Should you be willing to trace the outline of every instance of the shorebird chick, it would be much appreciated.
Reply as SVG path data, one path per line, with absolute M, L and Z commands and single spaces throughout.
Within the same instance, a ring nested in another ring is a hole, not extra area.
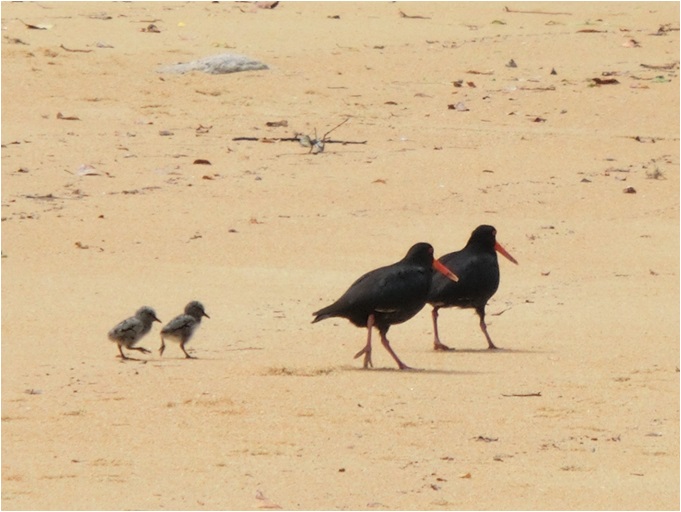
M 187 358 L 194 358 L 187 353 L 184 347 L 187 342 L 191 339 L 196 329 L 200 324 L 202 317 L 211 318 L 206 313 L 202 304 L 197 301 L 192 301 L 185 306 L 184 314 L 179 315 L 173 319 L 161 329 L 161 339 L 162 343 L 158 353 L 162 356 L 165 349 L 165 342 L 164 337 L 179 343 L 181 349 Z
M 123 346 L 130 350 L 136 350 L 146 354 L 151 352 L 147 349 L 134 346 L 139 340 L 149 332 L 154 321 L 160 322 L 152 308 L 145 306 L 137 310 L 134 316 L 124 320 L 111 329 L 108 333 L 108 338 L 113 342 L 117 343 L 121 359 L 129 359 L 122 351 Z

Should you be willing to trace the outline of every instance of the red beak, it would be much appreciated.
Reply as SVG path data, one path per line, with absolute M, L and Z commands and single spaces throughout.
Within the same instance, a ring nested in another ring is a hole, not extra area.
M 444 275 L 451 280 L 458 283 L 459 279 L 458 276 L 455 274 L 438 260 L 434 258 L 433 263 L 433 268 Z
M 518 263 L 516 259 L 512 256 L 497 242 L 495 244 L 495 250 L 504 256 L 509 260 L 515 264 L 517 265 Z

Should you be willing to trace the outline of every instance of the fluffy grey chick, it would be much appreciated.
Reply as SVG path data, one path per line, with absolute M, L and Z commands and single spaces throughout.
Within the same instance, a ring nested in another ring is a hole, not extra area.
M 174 318 L 163 327 L 161 331 L 161 345 L 158 353 L 162 356 L 165 349 L 164 337 L 179 343 L 181 349 L 187 358 L 193 358 L 187 352 L 184 347 L 186 343 L 190 340 L 196 329 L 200 324 L 202 317 L 210 318 L 206 313 L 202 304 L 197 301 L 192 301 L 186 305 L 184 313 Z
M 122 351 L 123 346 L 130 350 L 136 350 L 146 354 L 151 352 L 144 348 L 134 346 L 139 340 L 149 332 L 154 321 L 160 322 L 152 308 L 145 306 L 137 310 L 134 316 L 124 320 L 111 329 L 108 333 L 108 338 L 117 344 L 122 359 L 129 359 Z

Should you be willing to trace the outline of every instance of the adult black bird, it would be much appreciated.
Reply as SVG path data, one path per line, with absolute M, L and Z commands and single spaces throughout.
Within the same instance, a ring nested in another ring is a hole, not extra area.
M 373 326 L 378 329 L 382 343 L 401 369 L 408 369 L 392 349 L 386 336 L 390 326 L 407 321 L 419 312 L 426 303 L 434 269 L 440 272 L 450 280 L 456 280 L 457 276 L 433 258 L 433 247 L 427 243 L 418 243 L 412 246 L 404 258 L 396 263 L 370 271 L 355 281 L 350 287 L 336 302 L 314 313 L 315 317 L 312 323 L 333 317 L 343 317 L 351 321 L 355 326 L 368 328 L 367 344 L 354 357 L 364 356 L 364 369 L 373 365 L 371 359 L 371 335 Z
M 439 338 L 437 321 L 438 317 L 438 310 L 443 307 L 474 308 L 480 319 L 480 327 L 487 340 L 489 349 L 497 349 L 487 331 L 485 320 L 485 307 L 489 299 L 494 295 L 498 288 L 500 279 L 498 260 L 496 252 L 500 253 L 512 262 L 519 264 L 496 240 L 496 229 L 489 225 L 480 225 L 472 233 L 465 247 L 461 250 L 444 255 L 438 260 L 459 277 L 458 282 L 452 282 L 434 273 L 430 291 L 427 302 L 433 306 L 432 314 L 434 333 L 434 350 L 450 350 L 450 348 L 442 343 Z

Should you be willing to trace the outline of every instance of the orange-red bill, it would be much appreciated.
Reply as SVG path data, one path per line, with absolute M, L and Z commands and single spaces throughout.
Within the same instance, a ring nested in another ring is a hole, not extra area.
M 497 242 L 495 244 L 495 250 L 504 256 L 509 260 L 515 264 L 518 264 L 517 260 L 512 256 Z
M 454 282 L 458 282 L 459 280 L 458 276 L 455 274 L 443 264 L 439 260 L 433 259 L 433 268 L 447 277 Z

